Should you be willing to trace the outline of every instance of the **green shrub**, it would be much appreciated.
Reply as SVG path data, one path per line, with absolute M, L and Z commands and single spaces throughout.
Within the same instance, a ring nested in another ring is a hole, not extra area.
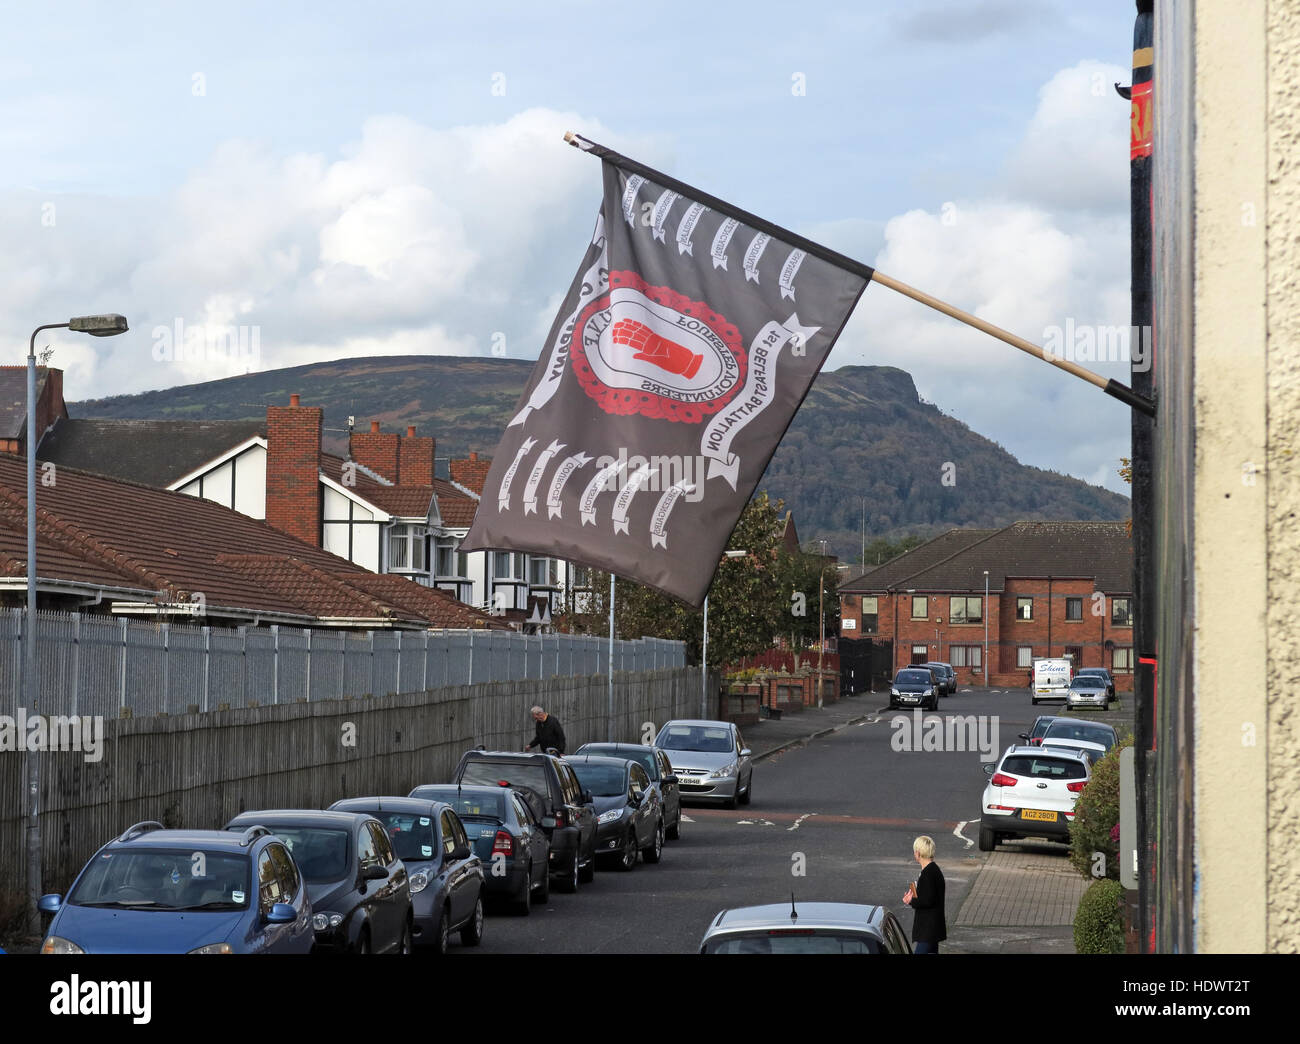
M 1119 768 L 1120 750 L 1133 743 L 1130 735 L 1094 765 L 1091 777 L 1076 803 L 1074 820 L 1070 829 L 1071 846 L 1070 859 L 1074 868 L 1085 877 L 1119 880 L 1118 840 L 1120 773 Z
M 1082 954 L 1118 954 L 1124 952 L 1124 939 L 1121 909 L 1120 905 L 1124 890 L 1117 880 L 1099 879 L 1092 884 L 1083 895 L 1075 916 L 1073 933 L 1076 952 Z

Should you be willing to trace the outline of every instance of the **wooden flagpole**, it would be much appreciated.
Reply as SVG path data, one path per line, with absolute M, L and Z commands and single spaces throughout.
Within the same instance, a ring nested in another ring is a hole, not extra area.
M 1004 342 L 1091 384 L 1148 416 L 1156 417 L 1155 403 L 1121 383 L 1104 377 L 1068 360 L 1055 356 L 1036 344 L 880 272 L 875 269 L 738 208 L 682 182 L 571 132 L 566 132 L 563 139 L 571 145 L 691 198 L 832 264 L 856 273 Z

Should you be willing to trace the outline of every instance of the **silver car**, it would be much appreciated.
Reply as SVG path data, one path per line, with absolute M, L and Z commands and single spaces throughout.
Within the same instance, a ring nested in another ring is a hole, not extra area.
M 776 904 L 724 910 L 715 917 L 700 944 L 700 954 L 911 954 L 912 949 L 898 920 L 885 907 L 831 902 L 792 902 L 788 904 Z
M 665 751 L 677 776 L 682 800 L 721 800 L 726 808 L 735 808 L 737 803 L 749 805 L 752 797 L 752 777 L 751 750 L 745 745 L 736 725 L 730 722 L 694 719 L 673 720 L 663 726 L 653 744 Z
M 1079 674 L 1072 679 L 1066 697 L 1066 708 L 1071 709 L 1086 706 L 1099 706 L 1103 710 L 1108 710 L 1110 700 L 1107 683 L 1104 678 L 1094 675 Z

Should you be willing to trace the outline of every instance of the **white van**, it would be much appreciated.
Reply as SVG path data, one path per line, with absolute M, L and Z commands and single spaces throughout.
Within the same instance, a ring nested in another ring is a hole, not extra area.
M 1072 676 L 1072 661 L 1067 658 L 1034 658 L 1033 663 L 1033 678 L 1030 691 L 1032 704 L 1036 704 L 1045 699 L 1059 699 L 1063 701 L 1067 699 Z

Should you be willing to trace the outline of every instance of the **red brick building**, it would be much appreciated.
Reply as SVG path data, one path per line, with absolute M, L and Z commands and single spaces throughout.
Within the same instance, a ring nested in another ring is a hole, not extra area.
M 1133 665 L 1132 545 L 1123 522 L 1020 522 L 999 530 L 953 530 L 840 586 L 841 638 L 868 638 L 891 644 L 893 669 L 929 660 L 952 663 L 962 684 L 983 684 L 986 658 L 990 685 L 1027 686 L 1033 658 L 1071 656 L 1076 667 L 1106 667 L 1112 671 L 1117 690 L 1131 690 Z

